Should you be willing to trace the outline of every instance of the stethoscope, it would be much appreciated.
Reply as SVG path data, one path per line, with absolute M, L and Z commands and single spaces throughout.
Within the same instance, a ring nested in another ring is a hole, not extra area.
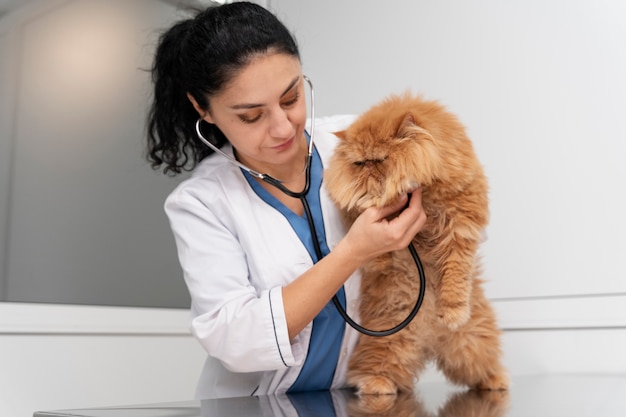
M 310 207 L 306 197 L 309 191 L 311 183 L 311 171 L 314 143 L 314 123 L 315 117 L 314 94 L 312 82 L 308 77 L 303 76 L 310 88 L 310 116 L 311 124 L 309 146 L 305 166 L 305 184 L 301 192 L 294 192 L 286 187 L 279 181 L 268 174 L 260 173 L 244 165 L 220 149 L 203 136 L 200 126 L 202 118 L 198 119 L 195 126 L 198 138 L 211 149 L 254 177 L 272 185 L 287 195 L 301 201 L 311 234 L 316 255 L 319 261 L 324 256 L 319 243 L 316 229 Z M 332 299 L 335 306 L 342 318 L 352 327 L 365 335 L 379 337 L 391 335 L 403 329 L 411 322 L 418 312 L 423 301 L 426 286 L 425 275 L 421 261 L 413 245 L 409 244 L 408 248 L 418 269 L 420 280 L 420 291 L 415 305 L 410 313 L 401 323 L 387 330 L 378 331 L 367 329 L 358 324 L 349 316 L 339 300 L 338 296 L 334 295 Z

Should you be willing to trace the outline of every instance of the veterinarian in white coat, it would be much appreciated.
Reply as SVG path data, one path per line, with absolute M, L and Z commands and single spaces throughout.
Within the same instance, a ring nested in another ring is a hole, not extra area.
M 210 354 L 203 371 L 198 394 L 211 392 L 218 396 L 261 394 L 286 390 L 295 382 L 306 357 L 311 331 L 311 323 L 290 341 L 282 306 L 282 287 L 313 266 L 313 261 L 284 215 L 263 201 L 249 185 L 240 169 L 219 156 L 213 156 L 201 161 L 190 179 L 182 183 L 167 199 L 166 209 L 177 244 L 186 282 L 192 296 L 193 333 Z M 320 195 L 327 241 L 331 251 L 344 233 L 339 213 L 322 189 Z M 356 340 L 356 332 L 347 325 L 332 387 L 344 387 L 348 355 Z M 337 137 L 324 131 L 324 123 L 316 126 L 316 148 L 325 162 L 331 152 Z M 358 272 L 345 283 L 348 314 L 357 318 Z M 226 147 L 225 151 L 232 152 L 232 148 Z
M 165 171 L 176 173 L 190 166 L 196 167 L 192 176 L 173 191 L 164 205 L 176 240 L 179 258 L 192 301 L 192 331 L 209 355 L 196 393 L 198 399 L 337 388 L 346 386 L 346 365 L 357 335 L 346 327 L 330 300 L 336 293 L 350 315 L 357 316 L 358 269 L 365 261 L 389 251 L 406 247 L 425 221 L 420 192 L 414 192 L 409 205 L 391 222 L 385 218 L 406 206 L 407 196 L 388 208 L 366 210 L 346 232 L 339 215 L 322 186 L 323 167 L 338 139 L 329 132 L 340 126 L 316 122 L 314 157 L 307 162 L 309 137 L 305 132 L 306 119 L 305 84 L 296 43 L 284 26 L 270 12 L 252 3 L 238 2 L 213 8 L 173 26 L 161 37 L 153 65 L 154 99 L 148 123 L 148 156 L 154 168 L 165 165 Z M 306 196 L 324 253 L 319 261 L 312 249 L 311 231 L 304 220 L 302 199 L 291 197 L 234 164 L 238 163 L 282 180 L 284 185 L 296 191 L 305 188 L 306 167 L 310 167 L 311 188 Z M 238 162 L 213 152 L 194 134 L 194 126 L 202 125 L 210 141 Z

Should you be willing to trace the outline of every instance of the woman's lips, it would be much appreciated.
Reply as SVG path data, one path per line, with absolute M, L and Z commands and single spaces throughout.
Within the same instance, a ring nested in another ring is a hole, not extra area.
M 273 150 L 278 151 L 283 151 L 289 148 L 294 143 L 294 139 L 292 136 L 292 138 L 286 141 L 279 145 L 272 147 Z

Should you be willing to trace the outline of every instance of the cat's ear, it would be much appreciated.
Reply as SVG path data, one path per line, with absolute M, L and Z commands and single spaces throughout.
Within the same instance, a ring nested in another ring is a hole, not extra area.
M 415 131 L 415 127 L 418 127 L 415 121 L 414 117 L 411 113 L 407 113 L 404 117 L 398 129 L 397 136 L 400 137 L 407 137 L 411 135 Z
M 334 135 L 338 137 L 339 139 L 344 140 L 346 136 L 345 131 L 346 130 L 344 130 L 340 131 L 334 132 Z

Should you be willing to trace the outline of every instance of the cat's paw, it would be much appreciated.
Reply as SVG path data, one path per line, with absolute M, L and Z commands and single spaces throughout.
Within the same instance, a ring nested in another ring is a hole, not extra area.
M 439 306 L 439 312 L 438 316 L 439 320 L 451 330 L 456 330 L 467 323 L 470 317 L 470 306 L 464 303 L 451 306 L 450 305 L 444 306 Z
M 504 373 L 498 373 L 500 374 L 491 375 L 485 380 L 480 382 L 475 388 L 479 390 L 483 390 L 500 391 L 507 390 L 509 386 L 509 380 L 508 376 Z
M 355 385 L 357 395 L 361 396 L 366 395 L 396 395 L 398 391 L 396 384 L 393 381 L 386 377 L 381 375 L 368 375 L 360 378 Z

